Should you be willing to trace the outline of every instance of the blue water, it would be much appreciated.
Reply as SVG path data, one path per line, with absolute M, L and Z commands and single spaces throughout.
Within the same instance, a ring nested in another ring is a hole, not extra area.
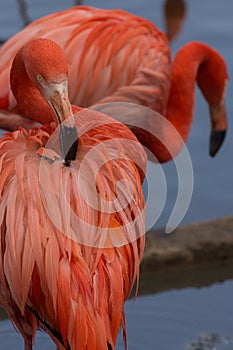
M 185 43 L 193 40 L 205 42 L 220 51 L 227 62 L 230 76 L 226 99 L 229 121 L 229 129 L 224 145 L 214 160 L 208 156 L 208 146 L 209 128 L 208 109 L 198 90 L 196 96 L 195 115 L 193 125 L 187 145 L 192 161 L 194 173 L 194 187 L 192 199 L 186 215 L 181 223 L 189 223 L 195 221 L 201 221 L 232 214 L 233 204 L 232 186 L 233 172 L 232 156 L 233 152 L 233 126 L 232 122 L 233 100 L 233 86 L 232 82 L 233 72 L 233 22 L 232 18 L 233 8 L 233 0 L 216 0 L 194 1 L 188 0 L 187 5 L 187 12 L 182 31 L 171 46 L 173 54 Z M 129 350 L 155 349 L 160 350 L 179 350 L 187 348 L 187 344 L 193 343 L 193 350 L 201 349 L 206 350 L 228 350 L 233 348 L 233 344 L 230 338 L 233 334 L 233 304 L 232 300 L 233 288 L 233 282 L 230 281 L 199 289 L 189 288 L 177 291 L 176 290 L 138 298 L 136 304 L 131 301 L 126 303 L 126 309 L 129 343 Z M 101 7 L 111 8 L 118 7 L 147 18 L 154 22 L 160 29 L 164 29 L 163 0 L 122 0 L 114 1 L 86 0 L 83 4 Z M 19 7 L 16 0 L 0 0 L 0 39 L 8 38 L 22 28 L 24 21 L 19 15 Z M 167 185 L 167 199 L 165 207 L 156 225 L 161 226 L 166 225 L 177 195 L 177 174 L 174 164 L 170 163 L 163 167 Z M 48 0 L 31 0 L 26 2 L 27 8 L 27 17 L 32 20 L 49 13 L 67 8 L 74 4 L 74 1 Z M 0 334 L 1 348 L 7 348 L 11 349 L 22 348 L 22 342 L 7 321 L 0 324 Z M 160 180 L 155 173 L 154 181 L 150 181 L 149 191 L 155 194 L 155 199 L 148 207 L 148 220 L 152 222 L 156 208 L 160 200 Z M 222 341 L 215 345 L 198 348 L 198 337 L 203 333 L 209 335 L 217 334 L 224 337 Z M 54 349 L 47 336 L 39 334 L 35 348 Z M 119 340 L 118 350 L 124 348 Z M 151 281 L 152 284 L 160 281 Z

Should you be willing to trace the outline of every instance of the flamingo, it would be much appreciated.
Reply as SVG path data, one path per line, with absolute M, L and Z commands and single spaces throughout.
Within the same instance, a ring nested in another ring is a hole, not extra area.
M 185 142 L 189 134 L 193 116 L 194 102 L 194 87 L 197 82 L 209 106 L 211 125 L 210 148 L 210 155 L 214 156 L 223 142 L 227 126 L 227 122 L 224 101 L 228 77 L 226 64 L 220 54 L 215 50 L 204 44 L 197 42 L 192 42 L 185 45 L 178 51 L 172 63 L 171 56 L 166 36 L 156 28 L 154 24 L 147 20 L 121 10 L 106 10 L 83 6 L 77 6 L 64 11 L 55 13 L 44 17 L 33 22 L 6 42 L 0 49 L 1 58 L 0 69 L 0 127 L 7 130 L 13 130 L 22 125 L 28 128 L 36 125 L 34 121 L 30 121 L 19 107 L 10 89 L 9 79 L 11 63 L 14 56 L 21 46 L 33 38 L 40 36 L 56 41 L 63 49 L 69 65 L 69 95 L 73 104 L 83 107 L 88 107 L 92 105 L 98 105 L 97 109 L 111 115 L 112 111 L 101 106 L 114 102 L 125 102 L 132 103 L 147 107 L 163 115 L 177 130 Z M 130 126 L 140 142 L 146 146 L 152 153 L 157 155 L 157 160 L 164 163 L 180 152 L 183 143 L 177 144 L 166 129 L 162 132 L 168 148 L 174 150 L 172 156 L 160 141 L 153 136 L 159 127 L 157 122 L 150 113 L 144 117 L 144 122 L 140 121 L 140 127 L 137 127 L 137 110 L 133 113 L 136 122 L 126 116 L 119 120 Z M 118 110 L 114 117 L 124 116 L 126 111 Z M 152 131 L 151 135 L 142 131 L 146 129 Z
M 139 266 L 144 247 L 144 200 L 142 192 L 142 186 L 147 160 L 144 150 L 128 127 L 103 114 L 71 105 L 68 96 L 68 67 L 62 48 L 51 39 L 37 38 L 31 40 L 20 49 L 13 61 L 11 71 L 11 87 L 19 108 L 23 112 L 42 126 L 27 130 L 22 127 L 12 133 L 8 132 L 0 140 L 0 158 L 1 162 L 0 185 L 0 300 L 13 323 L 24 338 L 26 350 L 31 350 L 37 326 L 48 333 L 60 349 L 106 350 L 114 349 L 119 328 L 122 325 L 125 335 L 124 303 L 139 275 Z M 62 152 L 67 140 L 75 129 L 78 133 L 78 141 L 73 143 L 67 148 L 68 152 Z

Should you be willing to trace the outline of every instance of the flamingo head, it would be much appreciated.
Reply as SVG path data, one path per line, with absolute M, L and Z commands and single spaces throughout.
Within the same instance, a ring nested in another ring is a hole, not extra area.
M 32 40 L 24 46 L 23 51 L 24 64 L 27 73 L 30 79 L 40 92 L 52 109 L 54 113 L 56 122 L 61 123 L 72 116 L 72 110 L 68 95 L 68 67 L 62 48 L 52 40 L 41 38 Z
M 53 111 L 54 119 L 56 123 L 60 124 L 60 141 L 62 154 L 67 165 L 71 162 L 70 161 L 75 159 L 77 150 L 77 130 L 73 115 L 71 104 L 68 95 L 68 65 L 63 51 L 61 47 L 53 41 L 45 38 L 36 38 L 26 44 L 23 49 L 23 58 L 26 72 L 32 83 L 34 84 Z M 72 140 L 72 148 L 70 146 Z

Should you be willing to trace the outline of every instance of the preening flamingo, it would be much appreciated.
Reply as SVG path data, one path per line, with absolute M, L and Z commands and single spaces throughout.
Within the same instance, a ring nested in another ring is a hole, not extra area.
M 10 67 L 14 56 L 21 46 L 34 37 L 41 36 L 49 38 L 60 44 L 63 49 L 69 65 L 69 95 L 72 103 L 86 108 L 91 105 L 115 102 L 130 102 L 148 107 L 162 114 L 174 125 L 182 137 L 186 142 L 192 121 L 194 104 L 194 88 L 196 80 L 209 105 L 211 124 L 210 154 L 214 155 L 222 144 L 227 126 L 224 102 L 225 88 L 228 77 L 225 62 L 218 52 L 204 44 L 194 42 L 187 44 L 178 51 L 171 64 L 170 51 L 165 35 L 156 28 L 154 24 L 147 20 L 120 10 L 105 10 L 82 6 L 78 6 L 67 10 L 49 15 L 32 23 L 5 43 L 0 50 L 1 59 L 0 70 L 0 127 L 12 131 L 20 125 L 27 127 L 35 125 L 28 120 L 20 118 L 18 114 L 25 116 L 12 95 L 9 82 Z M 153 115 L 145 116 L 145 126 L 132 129 L 140 141 L 155 154 L 160 162 L 170 160 L 171 156 L 164 146 L 157 140 L 153 136 L 158 128 L 157 121 L 153 119 Z M 182 145 L 177 145 L 168 132 L 163 130 L 164 138 L 169 149 L 174 149 L 173 155 L 180 151 Z M 126 123 L 131 124 L 127 117 L 120 120 Z M 151 135 L 142 131 L 147 128 L 152 131 Z M 116 115 L 125 116 L 122 112 Z
M 125 329 L 124 304 L 139 273 L 139 266 L 144 246 L 144 202 L 141 186 L 146 166 L 147 160 L 144 150 L 128 127 L 101 113 L 71 106 L 68 97 L 67 83 L 68 79 L 67 72 L 68 68 L 62 49 L 51 40 L 37 38 L 24 45 L 14 59 L 11 71 L 11 86 L 20 110 L 37 122 L 48 125 L 26 131 L 24 127 L 3 136 L 0 141 L 0 158 L 1 162 L 0 185 L 0 300 L 12 321 L 25 339 L 25 349 L 31 349 L 37 326 L 47 331 L 60 349 L 104 350 L 114 348 L 120 325 Z M 78 129 L 78 151 L 76 142 L 68 148 L 68 154 L 61 152 L 69 139 L 69 134 Z

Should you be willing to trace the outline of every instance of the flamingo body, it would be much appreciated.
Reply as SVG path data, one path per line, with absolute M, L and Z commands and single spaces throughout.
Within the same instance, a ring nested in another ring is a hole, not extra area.
M 170 55 L 166 37 L 149 21 L 120 10 L 111 11 L 82 6 L 78 6 L 67 10 L 44 17 L 30 24 L 23 30 L 14 36 L 3 45 L 0 50 L 1 55 L 0 76 L 0 107 L 11 110 L 16 107 L 16 102 L 10 91 L 9 76 L 11 64 L 15 55 L 23 45 L 31 39 L 39 36 L 51 39 L 58 43 L 63 49 L 69 65 L 69 95 L 73 104 L 84 107 L 99 103 L 111 101 L 124 101 L 144 104 L 149 107 L 153 107 L 161 113 L 165 112 L 165 109 L 169 91 Z M 92 85 L 88 84 L 91 79 Z
M 27 112 L 28 104 L 20 102 L 22 91 L 13 84 L 20 84 L 19 76 L 24 80 L 31 80 L 24 86 L 25 96 L 31 96 L 37 88 L 41 91 L 41 108 L 50 106 L 52 113 L 46 118 L 55 118 L 51 124 L 28 131 L 22 128 L 1 138 L 0 143 L 0 156 L 1 162 L 0 175 L 0 242 L 0 300 L 12 321 L 25 339 L 25 349 L 31 349 L 37 326 L 48 332 L 59 348 L 74 349 L 114 349 L 120 325 L 125 329 L 124 312 L 124 304 L 139 273 L 139 266 L 144 247 L 144 201 L 141 187 L 145 171 L 147 159 L 142 147 L 133 134 L 126 126 L 101 113 L 75 107 L 69 110 L 69 101 L 65 100 L 66 92 L 67 66 L 61 48 L 51 40 L 37 39 L 26 44 L 19 53 L 24 65 L 18 63 L 18 55 L 13 63 L 11 84 L 19 105 Z M 69 163 L 65 162 L 61 153 L 61 129 L 72 127 L 73 112 L 77 112 L 75 116 L 75 126 L 78 130 L 78 151 Z M 46 122 L 45 118 L 39 120 L 37 110 L 30 116 L 37 121 Z M 51 58 L 54 67 L 49 71 L 46 66 Z M 56 117 L 60 121 L 64 119 L 65 124 L 57 128 Z
M 29 131 L 21 129 L 5 136 L 0 140 L 1 178 L 0 182 L 1 200 L 0 204 L 1 220 L 0 282 L 1 288 L 1 300 L 10 317 L 26 339 L 34 334 L 37 318 L 46 330 L 61 335 L 62 343 L 72 349 L 107 349 L 107 340 L 114 347 L 120 325 L 125 326 L 123 310 L 125 301 L 139 272 L 139 263 L 142 256 L 144 244 L 144 204 L 139 173 L 134 163 L 130 158 L 135 151 L 134 146 L 143 155 L 140 145 L 126 127 L 96 112 L 84 110 L 78 113 L 77 124 L 79 132 L 79 150 L 77 158 L 68 169 L 58 156 L 49 156 L 53 150 L 44 148 L 53 131 L 50 127 Z M 117 195 L 117 182 L 123 179 L 131 183 L 131 198 L 126 208 L 122 201 L 128 201 L 126 189 L 122 187 Z M 100 212 L 101 199 L 106 198 L 111 203 L 116 195 L 119 202 L 112 204 L 111 213 Z M 90 189 L 100 163 L 104 163 L 97 176 L 97 190 L 100 195 L 95 198 Z M 120 143 L 126 139 L 131 141 L 132 149 L 124 150 Z M 75 222 L 68 210 L 64 211 L 65 199 L 70 204 L 69 210 L 77 217 Z M 87 155 L 98 146 L 98 159 Z M 86 203 L 93 203 L 95 199 L 95 209 Z M 88 163 L 82 166 L 85 156 Z M 25 317 L 28 323 L 25 331 Z M 59 338 L 55 341 L 60 345 Z
M 85 108 L 97 104 L 96 110 L 115 116 L 131 128 L 141 143 L 145 145 L 159 162 L 166 162 L 179 153 L 188 137 L 193 117 L 194 103 L 194 87 L 196 81 L 209 105 L 211 122 L 210 155 L 215 155 L 223 141 L 227 125 L 224 101 L 225 95 L 225 88 L 228 77 L 226 65 L 223 59 L 217 51 L 201 43 L 189 43 L 180 49 L 172 62 L 170 58 L 170 51 L 166 37 L 150 21 L 120 10 L 105 10 L 82 6 L 78 6 L 67 10 L 49 15 L 32 23 L 5 43 L 0 50 L 1 57 L 0 70 L 0 127 L 11 131 L 23 124 L 26 128 L 35 126 L 35 122 L 31 122 L 26 118 L 20 116 L 31 118 L 30 113 L 22 113 L 10 89 L 9 79 L 10 65 L 15 55 L 24 43 L 37 36 L 49 38 L 60 44 L 63 49 L 69 65 L 69 94 L 72 103 Z M 138 115 L 136 106 L 132 116 L 126 115 L 126 110 L 118 109 L 113 115 L 112 106 L 114 102 L 132 103 L 147 107 L 163 115 L 176 129 L 180 135 L 182 142 L 170 134 L 169 128 L 161 126 L 151 114 L 144 111 L 144 120 L 141 124 L 142 115 Z M 111 103 L 110 109 L 101 106 Z

